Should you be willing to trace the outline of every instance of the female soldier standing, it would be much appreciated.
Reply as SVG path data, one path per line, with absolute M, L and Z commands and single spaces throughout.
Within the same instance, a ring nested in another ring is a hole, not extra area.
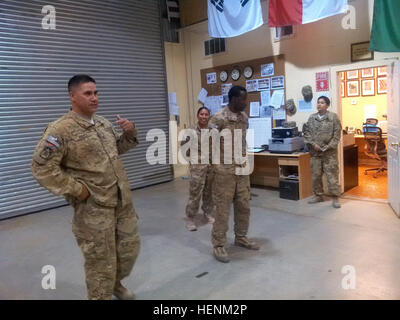
M 338 116 L 334 113 L 327 111 L 327 109 L 330 105 L 330 101 L 328 97 L 324 96 L 320 96 L 317 101 L 317 107 L 318 113 L 313 114 L 309 117 L 308 121 L 304 126 L 303 130 L 305 141 L 310 150 L 311 160 L 312 181 L 314 196 L 308 203 L 315 203 L 323 201 L 323 194 L 322 175 L 324 172 L 327 178 L 329 192 L 333 197 L 333 207 L 340 208 L 339 197 L 341 192 L 338 177 L 338 167 L 337 148 L 341 135 L 341 124 Z
M 200 107 L 197 112 L 197 117 L 198 121 L 193 129 L 195 130 L 198 138 L 198 164 L 194 164 L 190 163 L 190 171 L 191 177 L 188 203 L 186 207 L 186 214 L 187 218 L 186 223 L 186 228 L 190 231 L 196 231 L 197 229 L 194 219 L 199 209 L 200 198 L 202 197 L 202 209 L 205 217 L 209 223 L 213 223 L 214 219 L 212 216 L 213 206 L 211 186 L 212 185 L 213 175 L 211 163 L 201 164 L 201 130 L 209 130 L 208 122 L 210 117 L 210 113 L 209 109 L 205 107 Z M 188 142 L 189 138 L 185 141 Z

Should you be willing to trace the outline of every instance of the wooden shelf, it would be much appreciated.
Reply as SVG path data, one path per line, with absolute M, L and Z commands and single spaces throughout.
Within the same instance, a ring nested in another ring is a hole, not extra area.
M 287 175 L 281 171 L 289 172 L 293 172 L 298 175 L 299 187 L 299 198 L 301 199 L 306 198 L 312 195 L 312 183 L 310 163 L 310 157 L 309 153 L 278 154 L 267 152 L 263 152 L 259 153 L 253 153 L 254 159 L 254 170 L 250 177 L 251 184 L 256 185 L 269 186 L 277 188 L 279 187 L 279 181 L 281 177 L 285 177 Z

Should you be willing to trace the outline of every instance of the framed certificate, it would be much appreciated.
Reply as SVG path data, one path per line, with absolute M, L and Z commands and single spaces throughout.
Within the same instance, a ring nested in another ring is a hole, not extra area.
M 351 44 L 351 62 L 363 61 L 372 60 L 374 59 L 374 53 L 373 51 L 369 51 L 369 46 L 370 42 L 368 40 L 367 42 L 363 42 Z

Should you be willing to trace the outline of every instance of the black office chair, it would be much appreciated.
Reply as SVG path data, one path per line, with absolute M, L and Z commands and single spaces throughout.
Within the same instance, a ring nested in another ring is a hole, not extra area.
M 381 128 L 377 127 L 378 120 L 370 118 L 363 124 L 363 132 L 365 141 L 365 145 L 364 152 L 368 157 L 375 159 L 381 162 L 381 166 L 377 168 L 366 169 L 364 172 L 366 176 L 369 171 L 376 171 L 372 177 L 377 178 L 377 173 L 387 171 L 387 152 L 386 147 L 384 141 L 382 137 L 382 132 Z

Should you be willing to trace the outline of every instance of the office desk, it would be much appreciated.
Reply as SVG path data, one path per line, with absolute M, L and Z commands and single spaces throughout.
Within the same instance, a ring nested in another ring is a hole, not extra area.
M 309 153 L 278 154 L 265 151 L 258 153 L 251 153 L 254 157 L 254 170 L 250 177 L 250 181 L 252 185 L 270 186 L 272 187 L 279 188 L 279 182 L 280 178 L 284 178 L 287 174 L 297 170 L 299 185 L 299 198 L 302 199 L 312 195 L 312 182 L 310 164 L 310 157 Z

